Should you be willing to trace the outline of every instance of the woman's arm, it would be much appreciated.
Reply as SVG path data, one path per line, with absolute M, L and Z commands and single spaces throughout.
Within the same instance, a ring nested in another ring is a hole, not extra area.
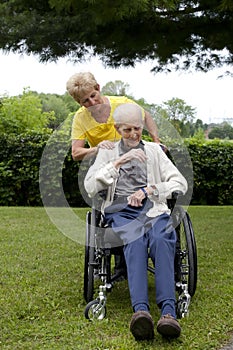
M 90 156 L 89 157 L 93 156 L 97 154 L 98 149 L 97 147 L 93 147 L 89 148 L 85 147 L 85 140 L 73 140 L 72 143 L 72 157 L 74 161 L 78 161 L 84 159 L 82 158 Z
M 158 129 L 156 124 L 151 115 L 148 111 L 145 111 L 145 124 L 146 128 L 151 136 L 153 141 L 157 143 L 161 143 L 160 142 L 158 135 Z

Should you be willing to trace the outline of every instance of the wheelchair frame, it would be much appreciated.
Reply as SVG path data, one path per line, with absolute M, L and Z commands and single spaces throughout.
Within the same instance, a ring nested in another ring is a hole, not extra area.
M 102 320 L 106 315 L 106 309 L 107 293 L 110 292 L 116 280 L 121 275 L 112 275 L 111 270 L 111 256 L 117 252 L 123 252 L 122 247 L 113 248 L 104 246 L 102 242 L 103 235 L 98 232 L 98 229 L 101 225 L 101 213 L 93 206 L 92 211 L 87 211 L 86 222 L 86 234 L 85 251 L 84 274 L 84 298 L 87 303 L 84 313 L 87 320 Z M 197 279 L 197 254 L 195 237 L 191 220 L 187 212 L 177 200 L 182 197 L 176 192 L 172 194 L 172 198 L 167 201 L 171 212 L 177 237 L 175 260 L 175 285 L 177 297 L 176 306 L 177 317 L 181 318 L 188 315 L 190 302 L 196 291 Z M 100 282 L 98 295 L 94 300 L 95 284 L 96 276 Z M 148 259 L 148 271 L 154 274 L 156 269 L 150 265 Z

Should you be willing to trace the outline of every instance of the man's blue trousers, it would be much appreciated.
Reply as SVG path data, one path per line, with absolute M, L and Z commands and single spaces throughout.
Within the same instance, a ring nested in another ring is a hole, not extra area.
M 156 302 L 160 308 L 165 301 L 171 301 L 175 302 L 174 260 L 175 258 L 176 234 L 172 224 L 171 217 L 167 214 L 162 214 L 153 219 L 145 215 L 151 205 L 150 200 L 145 200 L 142 208 L 119 204 L 108 207 L 105 214 L 105 218 L 109 226 L 111 226 L 115 234 L 119 235 L 124 243 L 124 253 L 127 267 L 128 281 L 132 306 L 134 310 L 136 305 L 145 304 L 149 307 L 148 290 L 148 275 L 147 271 L 148 263 L 148 255 L 151 258 L 155 267 L 155 280 Z

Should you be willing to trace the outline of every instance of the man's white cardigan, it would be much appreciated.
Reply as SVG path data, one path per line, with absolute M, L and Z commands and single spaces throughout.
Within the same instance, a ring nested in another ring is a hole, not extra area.
M 147 187 L 154 185 L 158 191 L 158 196 L 152 195 L 148 196 L 153 203 L 153 207 L 147 212 L 147 216 L 151 217 L 155 217 L 164 213 L 170 214 L 170 210 L 168 208 L 166 199 L 170 198 L 173 191 L 181 191 L 184 195 L 187 190 L 187 182 L 184 177 L 166 155 L 158 144 L 151 142 L 143 141 L 147 158 Z M 107 195 L 102 207 L 102 210 L 113 202 L 113 200 L 117 179 L 119 175 L 119 171 L 114 167 L 113 162 L 120 157 L 119 154 L 119 148 L 118 146 L 120 141 L 115 144 L 114 150 L 101 149 L 100 148 L 95 161 L 88 171 L 84 181 L 84 185 L 89 197 L 93 197 L 100 191 L 107 189 Z

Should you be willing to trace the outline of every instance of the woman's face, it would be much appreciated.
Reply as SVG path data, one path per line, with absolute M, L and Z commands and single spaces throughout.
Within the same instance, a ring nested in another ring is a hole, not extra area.
M 104 103 L 103 99 L 101 96 L 99 87 L 98 86 L 95 90 L 94 88 L 87 93 L 84 94 L 80 96 L 80 105 L 83 106 L 87 108 L 95 105 Z

